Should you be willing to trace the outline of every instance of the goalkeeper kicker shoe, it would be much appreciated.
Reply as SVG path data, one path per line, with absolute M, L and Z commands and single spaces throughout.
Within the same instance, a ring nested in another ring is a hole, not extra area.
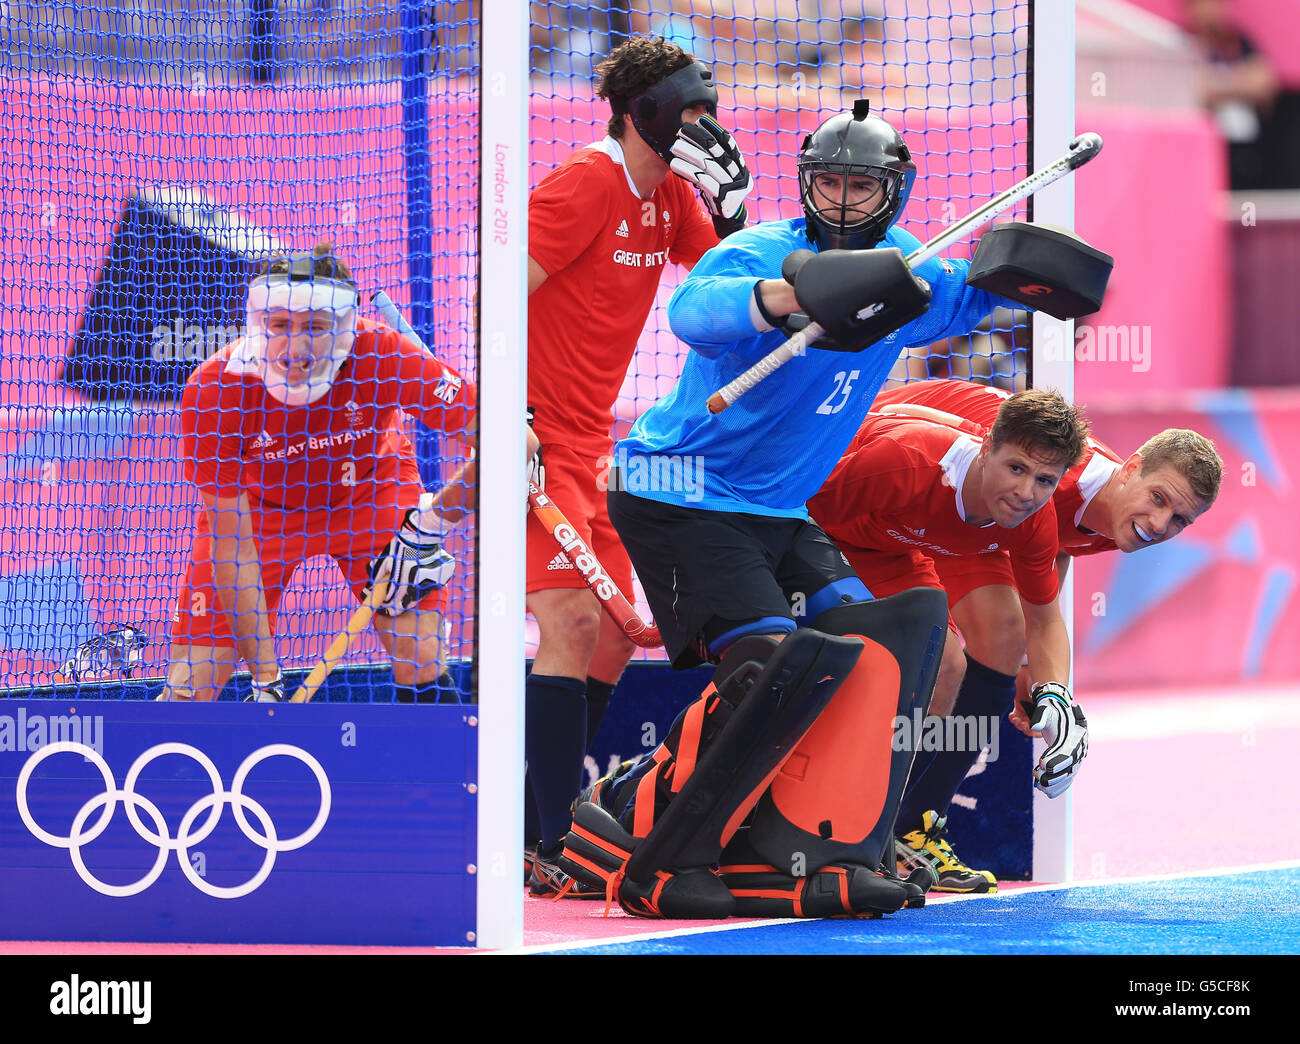
M 592 900 L 605 898 L 605 888 L 590 886 L 572 877 L 557 864 L 560 849 L 558 847 L 550 852 L 543 852 L 540 848 L 525 852 L 525 860 L 531 859 L 531 871 L 528 881 L 529 893 L 536 897 Z
M 616 900 L 624 911 L 634 916 L 652 918 L 719 919 L 731 916 L 736 906 L 735 899 L 716 874 L 708 867 L 675 868 L 655 871 L 651 879 L 642 883 L 625 877 L 627 863 L 640 840 L 630 834 L 604 805 L 605 779 L 584 790 L 574 804 L 573 822 L 558 860 L 560 869 L 590 888 L 598 888 L 609 904 Z
M 925 896 L 932 886 L 933 878 L 928 868 L 920 871 L 914 871 L 904 880 L 897 875 L 895 862 L 887 859 L 878 866 L 878 872 L 881 876 L 902 886 L 906 895 L 905 908 L 923 908 L 925 904 Z
M 909 904 L 911 897 L 907 884 L 879 870 L 848 862 L 832 863 L 806 876 L 789 875 L 764 861 L 750 844 L 747 827 L 740 827 L 723 851 L 718 874 L 736 899 L 735 915 L 749 917 L 877 917 L 895 912 Z M 916 888 L 916 893 L 923 900 L 923 894 Z
M 946 828 L 946 817 L 940 816 L 934 811 L 923 812 L 921 827 L 903 834 L 895 842 L 898 871 L 900 876 L 914 881 L 929 873 L 932 891 L 943 893 L 987 894 L 997 892 L 997 880 L 991 872 L 984 870 L 973 870 L 962 863 L 944 836 Z

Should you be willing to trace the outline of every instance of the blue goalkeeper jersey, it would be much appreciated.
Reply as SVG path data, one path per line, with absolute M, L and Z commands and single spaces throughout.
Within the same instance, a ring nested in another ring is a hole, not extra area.
M 852 439 L 902 350 L 971 332 L 996 306 L 1022 307 L 965 284 L 969 261 L 934 258 L 916 269 L 933 290 L 927 312 L 865 349 L 853 353 L 814 348 L 786 363 L 716 417 L 707 411 L 707 398 L 788 339 L 781 330 L 756 330 L 751 302 L 757 281 L 780 277 L 783 259 L 794 250 L 810 248 L 803 217 L 755 225 L 732 235 L 703 256 L 669 301 L 668 313 L 673 333 L 692 348 L 674 390 L 645 412 L 614 450 L 620 488 L 638 496 L 685 506 L 779 517 L 807 518 L 806 501 L 817 492 Z M 880 245 L 899 248 L 906 256 L 921 245 L 911 233 L 892 227 Z

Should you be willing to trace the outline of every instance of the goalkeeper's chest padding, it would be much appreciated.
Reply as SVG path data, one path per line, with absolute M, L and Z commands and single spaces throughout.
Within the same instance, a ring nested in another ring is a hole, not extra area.
M 787 259 L 782 272 L 793 285 L 798 302 L 826 331 L 828 337 L 841 349 L 856 351 L 866 348 L 926 312 L 931 299 L 930 286 L 911 271 L 901 250 L 894 246 L 865 250 L 829 250 L 803 258 L 801 250 Z
M 1114 261 L 1112 256 L 1089 245 L 1082 238 L 1067 230 L 1020 222 L 1010 222 L 995 227 L 980 239 L 967 278 L 967 285 L 990 292 L 1061 319 L 1073 319 L 1096 312 L 1101 306 Z

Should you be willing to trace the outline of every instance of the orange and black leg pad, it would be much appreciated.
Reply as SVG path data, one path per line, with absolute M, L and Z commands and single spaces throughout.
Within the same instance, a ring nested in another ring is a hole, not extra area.
M 609 900 L 617 900 L 624 910 L 636 916 L 659 918 L 722 919 L 734 913 L 735 900 L 709 867 L 698 867 L 673 870 L 656 870 L 650 879 L 643 883 L 625 880 L 624 870 L 628 860 L 641 840 L 628 833 L 614 816 L 604 808 L 598 798 L 578 803 L 559 861 L 561 867 L 577 879 L 596 887 L 604 887 Z
M 652 757 L 650 766 L 612 784 L 616 793 L 599 795 L 600 816 L 585 803 L 575 810 L 574 827 L 566 841 L 566 861 L 583 869 L 579 859 L 605 870 L 623 850 L 629 853 L 610 886 L 625 910 L 644 917 L 727 917 L 735 906 L 731 894 L 711 870 L 726 844 L 802 737 L 830 701 L 841 681 L 849 675 L 863 647 L 860 641 L 800 629 L 779 642 L 765 638 L 742 638 L 725 653 L 709 689 L 679 717 L 665 742 Z
M 780 869 L 764 862 L 748 842 L 749 827 L 741 827 L 722 853 L 718 874 L 735 898 L 735 916 L 772 918 L 825 917 L 874 917 L 898 911 L 906 902 L 908 892 L 897 880 L 891 880 L 863 865 L 850 863 L 830 864 L 808 874 L 797 858 L 790 866 Z
M 947 626 L 946 595 L 938 589 L 914 588 L 889 598 L 837 607 L 820 614 L 812 623 L 814 629 L 857 639 L 866 645 L 850 675 L 780 769 L 753 812 L 749 842 L 763 862 L 783 870 L 799 859 L 801 874 L 812 875 L 823 867 L 857 865 L 874 871 L 892 857 L 893 826 L 912 760 L 911 749 L 894 750 L 897 719 L 910 719 L 915 708 L 925 713 L 935 684 Z

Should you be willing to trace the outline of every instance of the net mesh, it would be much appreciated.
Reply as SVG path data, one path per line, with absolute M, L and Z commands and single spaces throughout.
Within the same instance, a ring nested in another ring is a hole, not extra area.
M 131 686 L 94 689 L 98 679 L 162 678 L 202 504 L 198 489 L 185 478 L 180 390 L 190 373 L 243 334 L 243 293 L 257 257 L 330 239 L 360 286 L 363 319 L 371 291 L 385 288 L 406 311 L 433 352 L 471 382 L 475 376 L 478 16 L 476 3 L 399 0 L 248 0 L 215 7 L 192 0 L 6 3 L 0 16 L 0 143 L 8 162 L 0 236 L 0 418 L 0 530 L 0 687 L 26 689 L 74 680 L 56 695 L 138 695 Z M 357 605 L 333 557 L 314 553 L 298 566 L 278 603 L 278 654 L 285 670 L 313 665 Z M 440 666 L 453 667 L 469 646 L 474 536 L 468 522 L 448 542 L 461 564 L 447 590 Z M 464 441 L 422 424 L 409 409 L 397 417 L 428 490 L 454 474 L 465 453 Z M 322 450 L 345 484 L 345 466 L 364 477 L 373 462 L 337 446 Z M 345 664 L 387 661 L 378 639 L 369 631 L 352 643 Z M 360 531 L 353 553 L 368 557 L 378 536 Z M 248 461 L 259 451 L 255 435 L 238 450 Z M 352 524 L 336 512 L 335 529 Z
M 243 0 L 214 9 L 196 0 L 7 3 L 0 14 L 0 137 L 8 162 L 0 236 L 0 482 L 0 687 L 24 691 L 81 676 L 57 695 L 140 695 L 132 686 L 88 688 L 97 678 L 161 678 L 202 500 L 184 475 L 177 391 L 193 369 L 240 335 L 249 256 L 268 249 L 305 249 L 328 236 L 364 291 L 389 289 L 434 352 L 474 380 L 479 5 L 465 0 Z M 733 132 L 755 175 L 751 221 L 799 214 L 793 157 L 804 134 L 861 95 L 902 131 L 919 164 L 918 181 L 901 223 L 924 241 L 1027 173 L 1029 0 L 678 1 L 670 5 L 532 3 L 530 185 L 577 148 L 602 138 L 609 109 L 593 95 L 594 66 L 630 33 L 663 33 L 712 66 L 720 91 L 720 120 Z M 314 555 L 298 567 L 279 604 L 277 649 L 286 669 L 309 667 L 347 620 L 356 602 L 332 558 Z M 1016 389 L 1027 385 L 1027 331 L 1022 313 L 999 312 L 976 336 L 914 350 L 894 368 L 893 381 L 957 375 Z M 668 331 L 664 307 L 682 272 L 669 267 L 616 406 L 616 436 L 673 385 L 685 350 Z M 448 544 L 460 563 L 445 608 L 441 659 L 452 668 L 472 653 L 473 526 L 468 522 Z M 456 472 L 464 444 L 403 419 L 428 490 Z M 385 663 L 380 642 L 369 631 L 351 644 L 346 664 Z
M 681 0 L 670 5 L 559 3 L 532 3 L 532 82 L 530 184 L 535 185 L 572 151 L 603 138 L 609 105 L 594 97 L 595 68 L 602 56 L 631 34 L 656 33 L 676 43 L 711 67 L 719 93 L 719 119 L 734 135 L 756 181 L 746 205 L 751 222 L 801 216 L 795 158 L 803 138 L 823 120 L 863 97 L 902 133 L 918 165 L 917 183 L 899 223 L 924 242 L 1027 175 L 1030 127 L 1028 85 L 1030 3 L 1026 0 L 848 0 L 821 3 L 790 0 Z M 931 377 L 969 378 L 1012 390 L 1028 387 L 1028 314 L 1001 309 L 972 336 L 913 349 L 897 363 L 886 386 Z M 622 436 L 641 412 L 673 387 L 686 350 L 669 329 L 665 305 L 686 272 L 669 264 L 615 409 L 615 436 Z M 969 257 L 976 235 L 946 252 L 951 257 Z M 1026 219 L 1024 204 L 998 220 Z M 658 658 L 663 652 L 641 650 L 637 658 Z M 648 607 L 637 597 L 643 619 L 649 619 Z

